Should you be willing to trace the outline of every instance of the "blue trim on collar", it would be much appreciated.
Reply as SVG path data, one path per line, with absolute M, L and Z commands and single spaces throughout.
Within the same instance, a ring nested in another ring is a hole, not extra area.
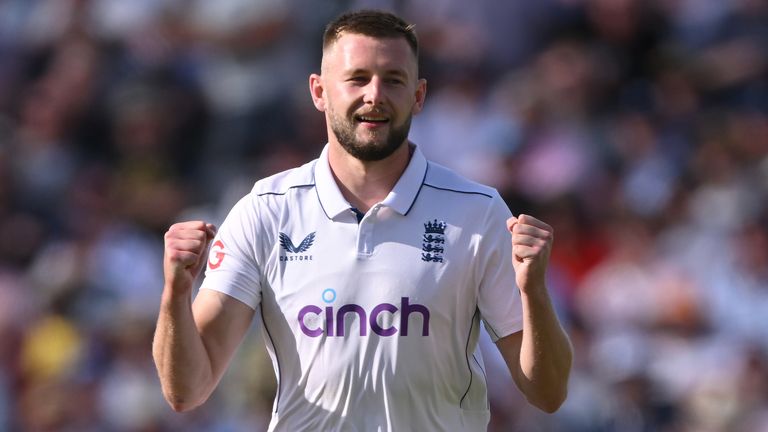
M 426 177 L 428 162 L 420 150 L 417 145 L 412 145 L 413 152 L 408 165 L 400 178 L 395 185 L 393 189 L 381 203 L 385 205 L 402 215 L 406 215 L 415 202 L 417 198 Z
M 351 207 L 340 191 L 331 171 L 328 160 L 328 144 L 326 144 L 321 153 L 314 166 L 315 188 L 321 205 L 328 218 L 332 220 L 343 212 L 347 211 Z
M 416 145 L 408 144 L 412 146 L 413 152 L 407 167 L 391 191 L 381 203 L 391 208 L 402 215 L 406 215 L 413 205 L 426 178 L 427 168 L 427 161 L 423 154 Z M 333 219 L 342 213 L 349 210 L 351 206 L 343 196 L 331 171 L 328 161 L 328 144 L 326 144 L 315 164 L 313 170 L 315 188 L 322 208 L 329 219 Z

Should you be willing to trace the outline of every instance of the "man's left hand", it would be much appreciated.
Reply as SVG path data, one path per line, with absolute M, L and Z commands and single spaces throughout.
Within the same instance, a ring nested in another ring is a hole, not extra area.
M 511 234 L 512 248 L 512 263 L 516 273 L 516 281 L 519 289 L 524 293 L 545 287 L 545 274 L 553 242 L 553 227 L 529 215 L 522 214 L 518 217 L 512 217 L 507 220 L 507 227 Z

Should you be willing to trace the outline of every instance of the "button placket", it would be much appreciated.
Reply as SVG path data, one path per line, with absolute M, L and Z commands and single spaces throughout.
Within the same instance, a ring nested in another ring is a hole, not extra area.
M 375 205 L 359 224 L 358 229 L 358 256 L 365 257 L 370 256 L 373 252 L 374 245 L 373 244 L 373 232 L 376 219 L 381 206 L 379 205 Z

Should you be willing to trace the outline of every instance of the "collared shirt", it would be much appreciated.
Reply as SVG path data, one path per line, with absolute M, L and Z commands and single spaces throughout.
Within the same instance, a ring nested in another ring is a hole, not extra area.
M 386 199 L 370 208 L 360 221 L 340 191 L 329 168 L 326 146 L 317 160 L 257 182 L 252 191 L 235 205 L 214 238 L 203 288 L 223 292 L 254 308 L 263 323 L 265 339 L 278 381 L 270 431 L 318 431 L 485 430 L 490 419 L 485 371 L 478 345 L 481 319 L 493 340 L 522 330 L 521 304 L 511 260 L 511 245 L 505 222 L 512 214 L 495 189 L 469 181 L 441 166 L 427 161 L 416 147 L 406 169 Z

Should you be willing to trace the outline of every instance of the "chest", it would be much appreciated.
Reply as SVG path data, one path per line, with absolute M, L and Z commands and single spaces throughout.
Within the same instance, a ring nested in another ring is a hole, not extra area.
M 449 323 L 460 308 L 474 311 L 477 282 L 473 264 L 475 239 L 462 228 L 462 221 L 439 214 L 416 214 L 406 217 L 385 211 L 368 215 L 359 224 L 355 219 L 339 222 L 319 216 L 301 224 L 286 224 L 275 228 L 275 244 L 268 252 L 264 275 L 263 295 L 282 315 L 296 318 L 302 331 L 311 336 L 324 333 L 329 336 L 351 330 L 344 323 L 351 320 L 356 323 L 351 331 L 386 336 L 410 331 L 425 334 L 442 321 Z

